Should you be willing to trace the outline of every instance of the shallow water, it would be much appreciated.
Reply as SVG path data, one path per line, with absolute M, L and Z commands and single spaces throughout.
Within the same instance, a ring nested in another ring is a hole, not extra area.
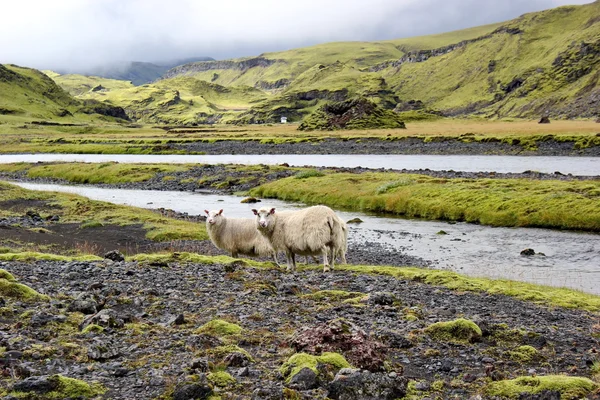
M 0 156 L 0 163 L 51 161 L 82 162 L 94 163 L 115 161 L 122 163 L 191 163 L 214 164 L 261 164 L 274 165 L 286 163 L 292 166 L 315 166 L 351 168 L 355 167 L 417 170 L 417 169 L 448 170 L 474 172 L 521 173 L 528 170 L 549 173 L 560 172 L 564 174 L 587 176 L 600 176 L 600 157 L 560 157 L 536 156 L 426 155 L 299 155 L 143 155 L 103 154 L 8 154 Z
M 414 220 L 376 216 L 357 212 L 337 212 L 345 221 L 359 216 L 365 223 L 349 226 L 349 241 L 356 246 L 362 246 L 369 241 L 381 243 L 402 253 L 430 261 L 434 268 L 451 270 L 472 276 L 480 276 L 530 282 L 552 286 L 562 286 L 600 295 L 600 235 L 596 234 L 529 228 L 496 228 L 472 224 Z M 203 214 L 204 210 L 223 209 L 225 215 L 235 217 L 252 217 L 251 209 L 266 205 L 280 210 L 297 208 L 304 205 L 268 199 L 258 204 L 240 204 L 241 197 L 198 193 L 139 190 L 107 189 L 94 187 L 45 184 L 16 183 L 26 189 L 75 193 L 94 199 L 146 208 L 167 208 L 191 214 Z M 546 254 L 527 257 L 519 255 L 524 248 L 533 248 L 536 252 Z M 442 229 L 447 235 L 438 234 Z

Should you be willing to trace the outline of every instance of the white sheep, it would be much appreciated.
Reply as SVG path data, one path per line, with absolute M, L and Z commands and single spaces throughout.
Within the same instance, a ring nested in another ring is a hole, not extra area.
M 331 254 L 331 270 L 335 264 L 335 257 L 340 249 L 345 249 L 345 236 L 339 218 L 328 206 L 314 206 L 302 210 L 294 211 L 275 212 L 275 208 L 262 207 L 258 210 L 252 210 L 256 217 L 256 227 L 261 234 L 268 239 L 275 251 L 284 251 L 287 259 L 287 269 L 292 271 L 296 269 L 295 255 L 308 256 L 319 255 L 323 257 L 324 272 L 330 270 L 328 255 Z
M 265 256 L 272 256 L 275 264 L 279 266 L 276 252 L 266 238 L 256 230 L 256 226 L 254 220 L 250 218 L 228 218 L 222 215 L 223 209 L 219 210 L 205 211 L 207 215 L 206 226 L 209 237 L 214 245 L 218 248 L 231 253 L 232 257 L 237 258 L 239 254 L 252 257 Z

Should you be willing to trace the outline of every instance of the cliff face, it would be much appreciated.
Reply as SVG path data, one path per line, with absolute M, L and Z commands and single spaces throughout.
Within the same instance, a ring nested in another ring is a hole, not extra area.
M 249 69 L 258 67 L 265 68 L 274 64 L 277 60 L 272 60 L 261 57 L 249 58 L 251 59 L 237 60 L 209 61 L 197 62 L 186 64 L 173 68 L 166 72 L 163 76 L 164 79 L 175 77 L 181 75 L 188 75 L 200 72 L 215 70 L 235 70 L 243 72 Z

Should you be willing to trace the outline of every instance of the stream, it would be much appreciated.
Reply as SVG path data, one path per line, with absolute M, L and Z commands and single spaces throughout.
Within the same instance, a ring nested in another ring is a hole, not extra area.
M 138 155 L 116 154 L 49 154 L 0 154 L 0 163 L 34 162 L 86 162 L 95 163 L 108 162 L 131 163 L 191 163 L 214 164 L 239 164 L 254 165 L 259 164 L 276 165 L 286 163 L 291 166 L 337 167 L 352 168 L 359 167 L 375 169 L 415 170 L 422 169 L 473 172 L 519 173 L 526 171 L 534 171 L 551 174 L 557 172 L 582 176 L 600 176 L 600 157 L 520 156 L 478 155 L 370 155 L 358 154 L 342 155 L 338 154 L 326 155 L 305 154 L 259 155 Z
M 453 223 L 385 217 L 357 212 L 335 211 L 345 220 L 359 217 L 364 223 L 349 225 L 349 245 L 355 251 L 374 242 L 380 244 L 392 255 L 400 253 L 426 260 L 432 268 L 451 270 L 465 275 L 523 281 L 552 286 L 567 287 L 600 295 L 600 234 L 530 228 L 502 228 L 463 223 Z M 109 189 L 90 186 L 76 186 L 48 184 L 14 183 L 26 189 L 75 193 L 96 200 L 153 209 L 165 208 L 194 215 L 204 214 L 204 210 L 224 209 L 224 216 L 252 218 L 251 209 L 266 205 L 282 211 L 304 206 L 303 204 L 266 199 L 257 204 L 241 204 L 241 197 L 200 193 L 141 190 Z M 519 255 L 522 249 L 531 248 L 538 254 L 528 257 Z

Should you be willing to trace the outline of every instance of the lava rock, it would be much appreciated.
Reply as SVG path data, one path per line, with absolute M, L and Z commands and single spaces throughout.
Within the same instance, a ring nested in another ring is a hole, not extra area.
M 531 256 L 535 255 L 535 251 L 534 250 L 530 248 L 526 248 L 520 252 L 520 255 L 525 256 Z
M 125 261 L 125 257 L 124 256 L 120 251 L 116 250 L 112 250 L 104 254 L 103 258 L 116 262 L 121 262 Z
M 328 392 L 327 397 L 336 400 L 390 400 L 402 398 L 406 395 L 407 378 L 400 376 L 393 377 L 382 373 L 372 373 L 365 371 L 342 369 L 328 386 Z
M 312 369 L 308 368 L 303 368 L 290 379 L 289 386 L 298 390 L 308 390 L 317 388 L 319 385 L 318 379 L 316 373 Z
M 208 383 L 205 375 L 201 374 L 196 382 L 192 383 L 185 383 L 178 385 L 175 389 L 173 393 L 173 400 L 203 400 L 212 394 L 212 390 Z

